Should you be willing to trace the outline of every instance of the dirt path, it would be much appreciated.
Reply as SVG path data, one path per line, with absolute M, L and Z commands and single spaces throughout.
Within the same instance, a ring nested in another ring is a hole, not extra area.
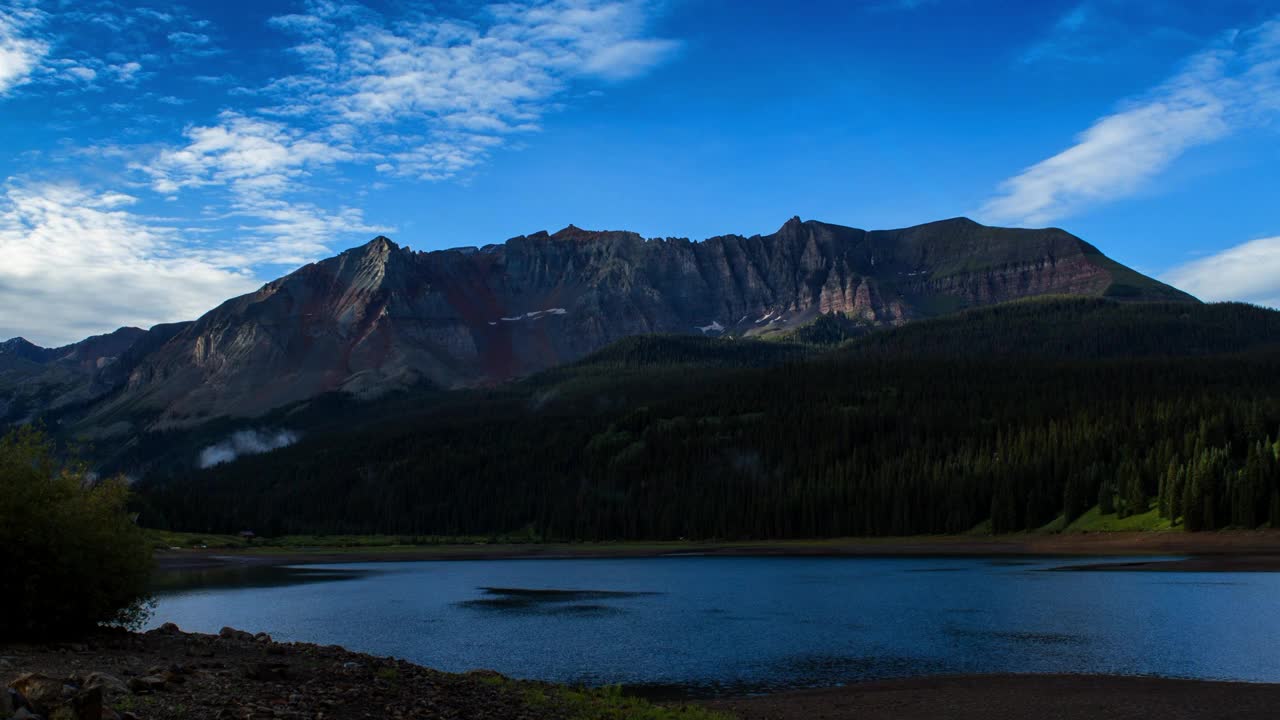
M 911 679 L 860 684 L 849 687 L 709 702 L 711 708 L 731 712 L 742 720 L 1099 720 L 1223 720 L 1249 720 L 1280 717 L 1280 685 L 1228 683 L 1106 676 L 1032 675 L 993 675 Z

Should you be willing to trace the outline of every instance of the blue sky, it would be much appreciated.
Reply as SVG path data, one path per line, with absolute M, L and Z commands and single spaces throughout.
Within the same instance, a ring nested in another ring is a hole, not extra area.
M 418 250 L 481 244 L 566 225 L 695 238 L 771 232 L 793 215 L 871 229 L 905 226 L 961 214 L 992 224 L 1065 227 L 1124 262 L 1208 298 L 1280 304 L 1280 0 L 1222 0 L 1214 3 L 1110 0 L 1017 3 L 977 0 L 756 1 L 742 0 L 508 0 L 501 3 L 279 0 L 135 4 L 108 0 L 11 0 L 0 8 L 0 337 L 19 335 L 51 345 L 126 326 L 194 318 L 217 303 L 308 262 L 384 234 Z

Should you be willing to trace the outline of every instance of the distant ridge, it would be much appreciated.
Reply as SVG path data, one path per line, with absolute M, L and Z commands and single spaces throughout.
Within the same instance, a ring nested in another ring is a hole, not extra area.
M 1197 302 L 1193 297 L 1114 262 L 1093 246 L 1060 229 L 1027 230 L 987 227 L 962 217 L 896 230 L 868 231 L 793 217 L 771 235 L 724 235 L 697 242 L 684 239 L 646 239 L 632 232 L 585 230 L 571 225 L 554 233 L 540 232 L 483 247 L 413 253 L 383 236 L 270 282 L 254 293 L 231 299 L 193 322 L 143 331 L 129 329 L 110 350 L 125 360 L 110 368 L 84 369 L 80 384 L 68 380 L 42 395 L 73 393 L 84 425 L 130 431 L 142 418 L 149 428 L 189 426 L 222 416 L 253 416 L 333 390 L 370 398 L 392 389 L 425 383 L 445 387 L 491 384 L 578 359 L 623 337 L 660 333 L 742 338 L 785 333 L 823 316 L 836 317 L 851 334 L 981 306 L 1046 295 L 1105 297 L 1131 301 Z M 12 340 L 12 355 L 47 364 L 38 348 Z M 9 401 L 9 411 L 37 412 L 40 403 Z

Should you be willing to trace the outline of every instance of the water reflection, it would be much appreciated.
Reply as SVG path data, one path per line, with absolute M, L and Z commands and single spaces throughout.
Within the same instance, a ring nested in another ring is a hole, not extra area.
M 600 615 L 626 612 L 624 608 L 614 605 L 605 604 L 599 601 L 614 601 L 630 598 L 657 595 L 661 593 L 587 590 L 482 587 L 481 591 L 486 597 L 461 601 L 456 606 L 470 609 L 509 612 L 571 615 Z
M 332 582 L 361 579 L 375 571 L 368 569 L 349 569 L 293 567 L 261 565 L 231 564 L 223 566 L 162 571 L 155 573 L 151 580 L 151 591 L 160 596 L 223 588 L 253 589 L 292 586 L 307 583 Z

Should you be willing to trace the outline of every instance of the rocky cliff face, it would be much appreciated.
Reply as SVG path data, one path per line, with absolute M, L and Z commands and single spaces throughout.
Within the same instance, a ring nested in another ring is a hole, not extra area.
M 161 426 L 185 425 L 224 415 L 250 416 L 333 389 L 369 395 L 423 380 L 447 387 L 496 382 L 576 359 L 619 338 L 648 332 L 746 336 L 781 331 L 831 312 L 866 327 L 893 325 L 962 308 L 1045 294 L 1110 295 L 1132 299 L 1194 301 L 1189 296 L 1118 265 L 1078 238 L 1060 230 L 1019 230 L 985 227 L 961 218 L 900 230 L 872 232 L 793 218 L 770 236 L 721 236 L 698 242 L 681 239 L 645 239 L 631 232 L 591 232 L 571 226 L 553 234 L 541 232 L 485 247 L 414 253 L 384 238 L 300 269 L 246 296 L 232 299 L 189 325 L 165 327 L 163 337 L 138 339 L 136 351 L 103 382 L 119 388 L 92 413 L 103 419 L 128 408 L 159 412 Z

